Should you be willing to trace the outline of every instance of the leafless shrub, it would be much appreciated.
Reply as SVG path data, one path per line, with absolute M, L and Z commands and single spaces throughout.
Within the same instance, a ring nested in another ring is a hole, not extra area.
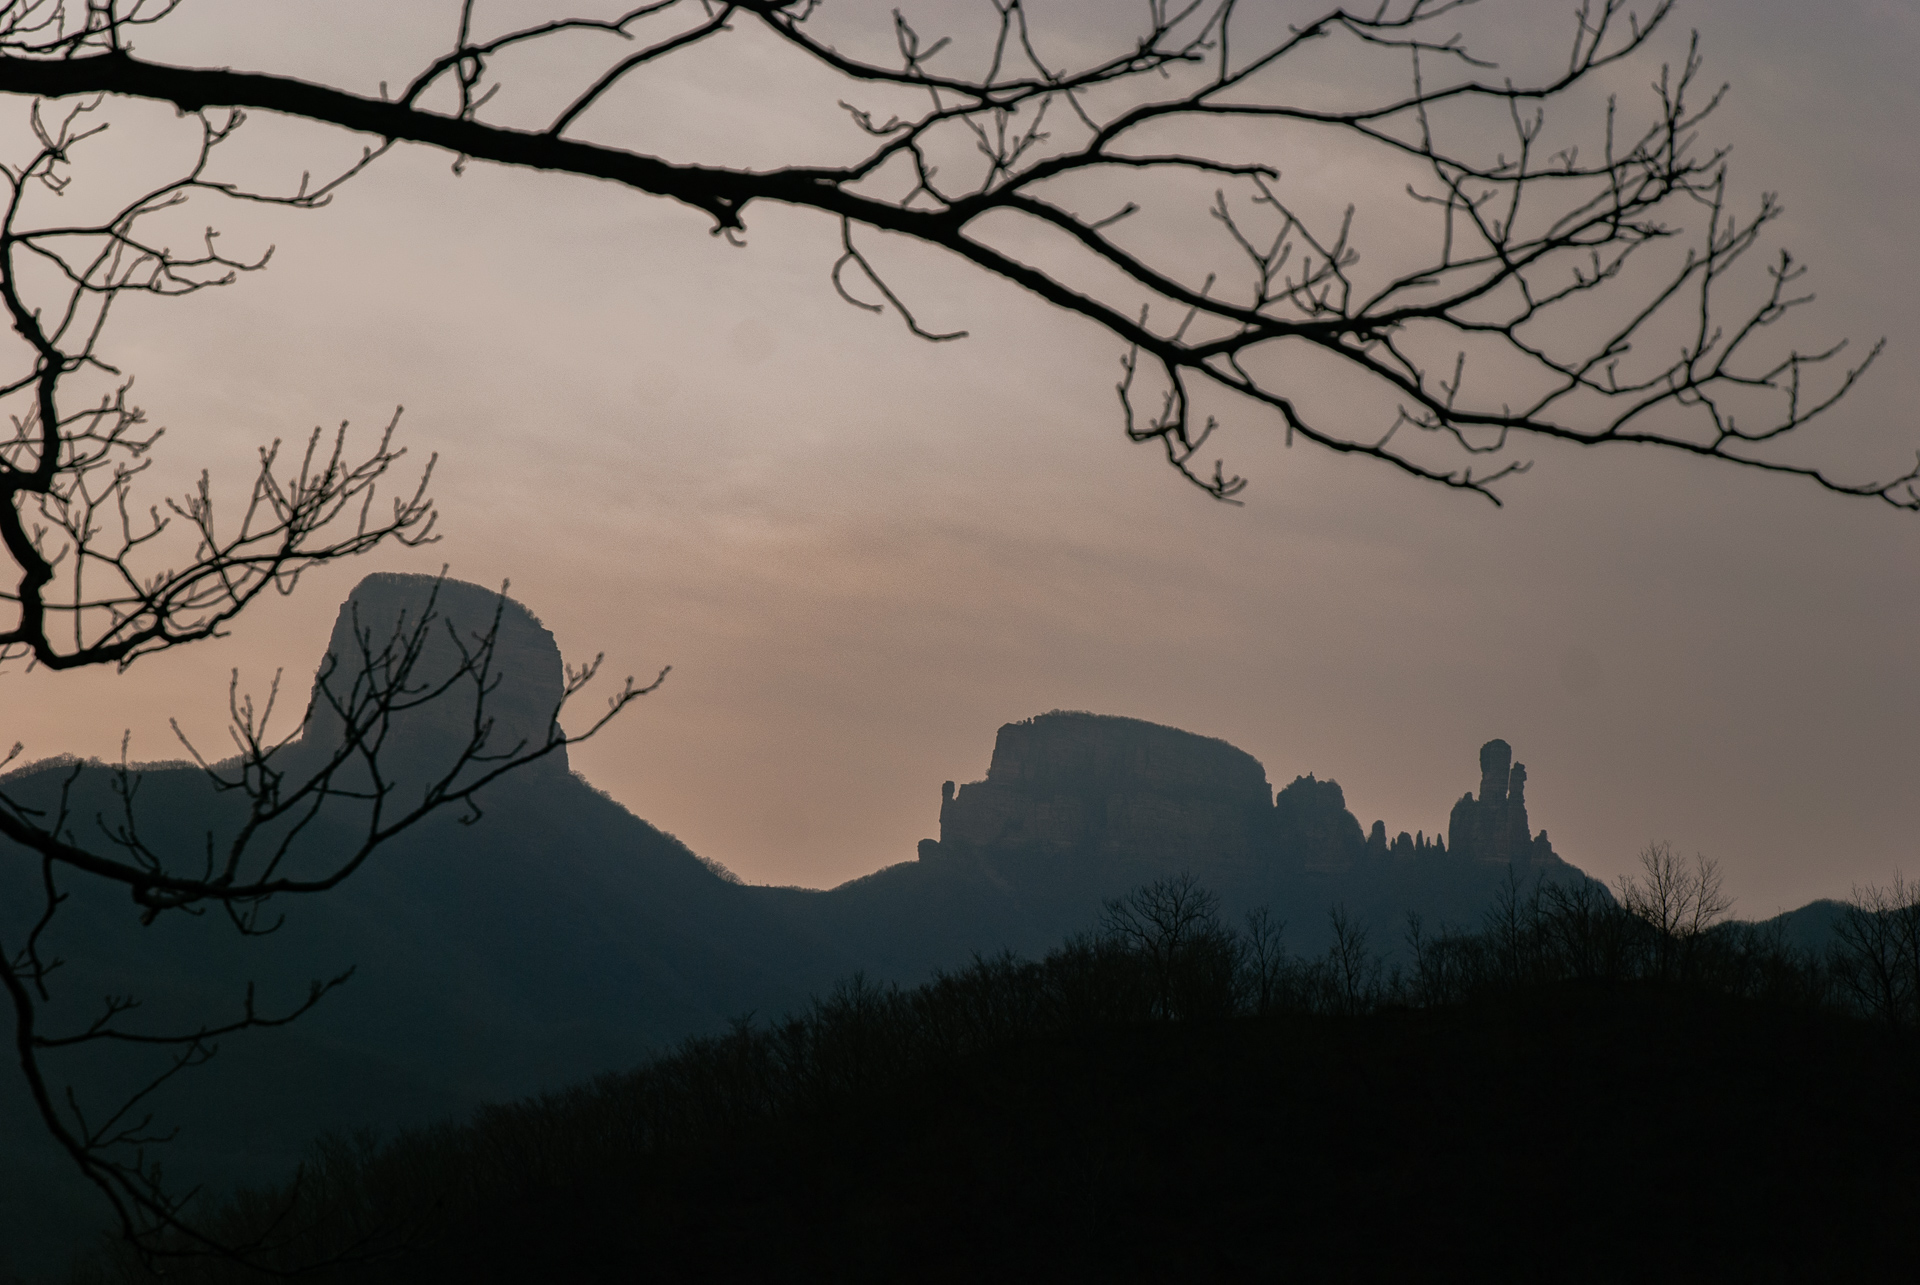
M 1897 871 L 1890 886 L 1858 885 L 1835 927 L 1837 939 L 1832 954 L 1833 971 L 1840 986 L 1857 1006 L 1891 1025 L 1920 1025 L 1920 882 L 1910 883 Z

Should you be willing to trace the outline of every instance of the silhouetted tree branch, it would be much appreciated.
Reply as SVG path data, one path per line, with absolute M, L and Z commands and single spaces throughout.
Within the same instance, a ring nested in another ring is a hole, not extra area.
M 207 180 L 207 165 L 241 122 L 238 112 L 196 117 L 199 144 L 184 175 L 141 193 L 96 221 L 79 223 L 38 214 L 67 190 L 74 153 L 105 130 L 91 101 L 49 117 L 36 103 L 30 115 L 37 146 L 18 166 L 0 165 L 0 299 L 17 340 L 20 366 L 0 374 L 0 401 L 23 403 L 11 416 L 11 435 L 0 439 L 0 540 L 18 573 L 0 595 L 17 616 L 0 634 L 0 662 L 23 656 L 55 670 L 111 663 L 124 668 L 143 654 L 221 634 L 226 624 L 269 586 L 290 593 L 302 570 L 390 542 L 413 547 L 433 540 L 434 511 L 426 493 L 432 461 L 414 486 L 391 498 L 389 513 L 376 508 L 377 487 L 405 452 L 392 444 L 398 413 L 369 453 L 356 459 L 348 451 L 346 425 L 329 439 L 317 428 L 291 462 L 278 441 L 260 451 L 260 467 L 236 514 L 223 514 L 206 473 L 192 492 L 141 512 L 133 490 L 162 434 L 128 398 L 132 382 L 101 350 L 101 337 L 116 303 L 130 294 L 183 297 L 264 267 L 270 254 L 247 260 L 226 255 L 209 228 L 197 247 L 183 253 L 148 235 L 148 226 L 198 194 L 312 209 L 372 155 L 332 182 L 273 196 Z
M 375 156 L 375 148 L 331 180 L 275 195 L 208 178 L 209 162 L 241 122 L 238 111 L 194 116 L 198 144 L 177 178 L 139 192 L 96 217 L 72 217 L 63 203 L 75 156 L 102 132 L 97 101 L 30 114 L 33 146 L 15 165 L 0 164 L 0 298 L 15 338 L 11 371 L 0 366 L 0 399 L 14 408 L 0 446 L 0 538 L 15 571 L 0 597 L 13 611 L 0 633 L 0 658 L 58 670 L 110 664 L 125 669 L 151 653 L 218 636 L 269 587 L 291 593 L 303 571 L 387 544 L 417 546 L 434 540 L 428 469 L 389 498 L 378 490 L 402 455 L 389 422 L 370 453 L 351 453 L 345 426 L 331 436 L 316 430 L 289 461 L 278 442 L 262 450 L 253 484 L 229 513 L 205 472 L 192 492 L 141 509 L 134 492 L 161 435 L 128 398 L 131 382 L 102 347 L 111 312 L 128 294 L 172 298 L 227 284 L 268 261 L 226 254 L 210 229 L 185 251 L 165 240 L 165 216 L 202 196 L 312 209 Z M 49 931 L 78 881 L 126 888 L 143 927 L 165 914 L 220 909 L 242 935 L 272 932 L 280 920 L 262 918 L 273 898 L 333 889 L 393 838 L 449 806 L 478 819 L 480 790 L 589 736 L 652 687 L 627 682 L 578 736 L 560 731 L 558 705 L 536 740 L 497 735 L 487 699 L 497 685 L 498 606 L 489 628 L 459 630 L 436 609 L 437 590 L 417 613 L 385 631 L 355 619 L 351 654 L 330 654 L 316 682 L 316 705 L 329 714 L 322 737 L 312 716 L 283 733 L 272 725 L 279 679 L 263 706 L 229 688 L 233 755 L 213 761 L 180 738 L 230 808 L 209 822 L 203 850 L 182 852 L 148 841 L 137 803 L 142 776 L 123 759 L 110 778 L 115 807 L 79 816 L 70 796 L 86 765 L 73 767 L 53 800 L 30 801 L 0 784 L 0 838 L 8 858 L 37 866 L 38 909 L 14 904 L 0 930 L 0 981 L 12 1005 L 14 1058 L 46 1129 L 110 1202 L 126 1235 L 149 1248 L 167 1231 L 198 1250 L 241 1251 L 211 1241 L 182 1219 L 183 1195 L 168 1192 L 150 1152 L 172 1134 L 154 1125 L 147 1106 L 161 1086 L 213 1056 L 223 1038 L 296 1020 L 350 975 L 314 981 L 304 999 L 277 1010 L 258 1006 L 250 984 L 236 1014 L 183 1026 L 142 1025 L 136 996 L 111 996 L 79 1027 L 47 1026 L 60 960 L 45 949 Z M 48 1076 L 44 1053 L 104 1046 L 146 1046 L 167 1051 L 160 1069 L 122 1100 L 90 1105 Z M 462 739 L 425 773 L 393 763 L 390 732 L 421 707 L 456 703 L 471 711 Z M 562 706 L 598 674 L 599 662 L 565 672 Z M 1 770 L 23 753 L 18 744 L 0 758 Z
M 134 42 L 176 6 L 111 0 L 75 12 L 38 0 L 0 7 L 0 91 L 50 97 L 113 94 L 163 101 L 202 119 L 209 108 L 260 109 L 339 126 L 379 140 L 368 155 L 404 140 L 475 160 L 597 177 L 687 204 L 732 239 L 757 201 L 817 210 L 841 221 L 844 253 L 831 272 L 844 296 L 843 268 L 853 264 L 916 335 L 939 340 L 961 332 L 921 326 L 861 241 L 877 231 L 935 246 L 1103 328 L 1124 346 L 1120 392 L 1128 436 L 1160 444 L 1177 470 L 1218 498 L 1233 498 L 1244 481 L 1198 458 L 1225 405 L 1249 403 L 1297 438 L 1495 499 L 1494 484 L 1529 466 L 1507 450 L 1525 440 L 1648 445 L 1812 480 L 1830 490 L 1920 509 L 1920 465 L 1883 480 L 1853 481 L 1769 450 L 1844 397 L 1881 348 L 1844 366 L 1845 344 L 1767 347 L 1768 331 L 1811 297 L 1787 252 L 1761 271 L 1757 301 L 1729 305 L 1730 275 L 1782 209 L 1770 196 L 1744 218 L 1727 206 L 1725 154 L 1696 142 L 1723 91 L 1703 86 L 1697 41 L 1678 67 L 1663 67 L 1639 110 L 1614 99 L 1569 127 L 1547 115 L 1641 58 L 1671 15 L 1671 0 L 1654 0 L 1642 18 L 1625 0 L 1586 0 L 1575 13 L 1563 66 L 1504 72 L 1447 27 L 1472 6 L 1463 0 L 1393 0 L 1280 25 L 1269 8 L 1221 0 L 1153 4 L 1139 29 L 1063 68 L 1019 0 L 997 1 L 981 30 L 928 40 L 900 13 L 883 57 L 868 30 L 832 28 L 814 0 L 659 0 L 610 17 L 574 16 L 485 31 L 469 0 L 447 10 L 453 42 L 398 89 L 373 96 L 280 74 L 164 64 L 138 56 Z M 655 155 L 604 130 L 602 106 L 693 48 L 747 37 L 770 36 L 800 68 L 838 77 L 849 132 L 838 163 L 750 170 Z M 1361 246 L 1353 209 L 1328 223 L 1285 181 L 1276 156 L 1293 137 L 1313 137 L 1364 163 L 1406 170 L 1405 199 L 1432 216 L 1432 252 Z M 580 58 L 564 108 L 543 117 L 510 115 L 497 95 L 521 55 L 564 39 Z M 1342 106 L 1296 100 L 1290 70 L 1336 44 L 1351 53 L 1359 86 L 1394 68 L 1397 84 Z M 1302 409 L 1298 380 L 1325 361 L 1360 377 L 1392 410 L 1334 417 Z M 1233 150 L 1248 127 L 1267 129 L 1271 159 L 1244 159 Z M 1504 132 L 1484 129 L 1487 110 L 1505 116 Z
M 197 855 L 169 853 L 143 838 L 136 801 L 141 777 L 123 761 L 112 775 L 118 815 L 94 814 L 91 827 L 73 813 L 69 794 L 84 765 L 67 772 L 55 807 L 36 807 L 0 788 L 0 835 L 39 859 L 43 907 L 20 946 L 0 942 L 0 978 L 14 1006 L 16 1058 L 40 1116 L 56 1140 L 111 1202 L 127 1236 L 157 1246 L 161 1232 L 178 1234 L 166 1244 L 228 1254 L 245 1250 L 207 1238 L 181 1215 L 186 1197 L 169 1194 L 147 1152 L 172 1134 L 155 1130 L 142 1105 L 162 1084 L 213 1056 L 222 1037 L 293 1022 L 352 974 L 313 982 L 304 1000 L 278 1013 L 261 1012 L 249 984 L 239 1016 L 183 1030 L 143 1029 L 126 1024 L 141 1006 L 132 996 L 108 997 L 90 1023 L 59 1034 L 41 1028 L 40 1016 L 53 997 L 48 981 L 63 962 L 43 951 L 43 936 L 69 894 L 62 886 L 76 875 L 126 886 L 145 925 L 168 913 L 195 913 L 217 905 L 242 935 L 270 934 L 282 921 L 261 918 L 273 897 L 331 890 L 355 872 L 385 843 L 445 808 L 459 807 L 465 821 L 478 821 L 480 790 L 598 732 L 629 703 L 659 686 L 624 684 L 595 722 L 574 736 L 559 728 L 560 711 L 597 673 L 599 662 L 569 672 L 542 739 L 507 742 L 496 734 L 487 699 L 502 678 L 495 665 L 500 607 L 486 629 L 464 635 L 436 610 L 437 588 L 414 618 L 402 615 L 384 636 L 354 617 L 355 655 L 329 654 L 316 681 L 316 704 L 333 713 L 330 721 L 309 717 L 282 737 L 270 731 L 274 700 L 258 708 L 234 686 L 230 702 L 236 756 L 212 763 L 181 736 L 216 792 L 240 801 L 223 834 L 212 824 Z M 173 1051 L 162 1070 L 105 1113 L 89 1113 L 70 1088 L 57 1093 L 42 1065 L 44 1052 L 105 1043 L 162 1046 Z M 472 710 L 464 734 L 423 774 L 415 763 L 392 765 L 394 730 L 423 707 L 450 705 Z M 331 825 L 323 840 L 310 837 L 323 816 Z

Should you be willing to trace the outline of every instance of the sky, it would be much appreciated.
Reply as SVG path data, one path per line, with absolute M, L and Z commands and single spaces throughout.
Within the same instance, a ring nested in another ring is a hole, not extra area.
M 981 778 L 999 725 L 1060 707 L 1128 715 L 1223 738 L 1260 758 L 1276 787 L 1307 771 L 1338 780 L 1361 824 L 1433 833 L 1476 778 L 1479 744 L 1502 736 L 1528 768 L 1531 818 L 1569 861 L 1611 882 L 1654 840 L 1719 860 L 1738 914 L 1754 918 L 1920 868 L 1916 842 L 1920 517 L 1790 480 L 1650 451 L 1526 447 L 1534 468 L 1501 487 L 1504 508 L 1285 440 L 1275 423 L 1243 408 L 1228 415 L 1216 452 L 1251 482 L 1242 508 L 1214 503 L 1124 438 L 1113 388 L 1121 354 L 1113 338 L 938 253 L 885 242 L 874 250 L 926 326 L 970 337 L 934 346 L 837 298 L 829 282 L 839 228 L 815 214 L 754 206 L 744 249 L 711 236 L 700 214 L 603 183 L 473 165 L 457 176 L 443 154 L 401 147 L 314 213 L 206 206 L 230 248 L 275 248 L 271 266 L 230 288 L 124 310 L 107 341 L 167 441 L 150 477 L 155 499 L 210 469 L 216 490 L 244 488 L 257 445 L 346 420 L 370 435 L 404 404 L 401 437 L 416 462 L 433 455 L 442 542 L 325 567 L 246 613 L 229 638 L 142 660 L 126 673 L 0 672 L 0 740 L 44 754 L 178 756 L 168 719 L 218 745 L 230 670 L 258 690 L 280 669 L 304 689 L 341 600 L 364 573 L 421 570 L 512 589 L 578 662 L 603 652 L 612 675 L 674 669 L 665 685 L 571 757 L 594 785 L 749 881 L 826 887 L 904 859 L 937 830 L 940 783 Z M 1900 472 L 1920 446 L 1920 257 L 1909 225 L 1920 191 L 1919 13 L 1897 0 L 1683 0 L 1659 49 L 1620 80 L 1631 96 L 1699 30 L 1709 80 L 1732 88 L 1702 137 L 1729 146 L 1736 201 L 1777 191 L 1786 210 L 1761 248 L 1791 247 L 1817 297 L 1787 327 L 1800 345 L 1887 338 L 1885 356 L 1803 448 L 1862 476 Z M 685 160 L 754 165 L 842 156 L 851 142 L 827 81 L 746 37 L 636 88 L 582 125 L 583 136 Z M 157 60 L 266 68 L 365 90 L 404 79 L 452 31 L 452 6 L 194 2 L 140 45 Z M 1284 190 L 1333 209 L 1358 200 L 1357 248 L 1389 259 L 1411 216 L 1365 156 L 1249 132 L 1232 143 L 1276 148 Z M 281 179 L 355 155 L 358 139 L 261 116 L 232 145 L 236 173 Z M 180 146 L 172 111 L 118 103 L 88 182 L 123 181 Z M 1562 48 L 1571 19 L 1557 8 L 1488 0 L 1461 18 L 1519 64 Z M 510 78 L 499 109 L 537 113 L 578 71 L 559 56 Z M 1115 7 L 1035 4 L 1036 30 L 1076 51 Z M 830 0 L 822 13 L 851 46 L 885 32 L 885 7 Z M 905 4 L 923 34 L 977 30 L 984 3 Z M 1203 200 L 1161 229 L 1174 239 L 1207 231 Z M 1331 58 L 1306 87 L 1335 97 L 1352 89 Z M 1301 388 L 1337 415 L 1344 389 Z

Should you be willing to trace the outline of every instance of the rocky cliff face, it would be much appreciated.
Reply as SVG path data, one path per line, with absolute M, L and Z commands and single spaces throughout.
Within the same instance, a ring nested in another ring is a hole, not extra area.
M 299 758 L 314 756 L 340 744 L 344 723 L 322 689 L 323 676 L 335 701 L 349 702 L 363 689 L 369 657 L 381 682 L 381 652 L 427 620 L 407 687 L 425 690 L 445 682 L 462 664 L 462 647 L 471 655 L 499 620 L 489 672 L 493 685 L 484 698 L 484 717 L 492 721 L 485 753 L 503 754 L 544 744 L 564 688 L 563 662 L 553 635 L 520 603 L 479 585 L 424 575 L 376 573 L 362 579 L 341 607 L 316 677 Z M 442 695 L 396 715 L 381 749 L 387 769 L 423 773 L 445 769 L 473 737 L 478 686 L 464 677 Z M 528 769 L 538 774 L 567 771 L 563 748 Z
M 1297 778 L 1276 795 L 1269 829 L 1275 857 L 1302 869 L 1316 872 L 1337 871 L 1353 866 L 1367 852 L 1367 840 L 1363 838 L 1359 822 L 1347 808 L 1341 787 L 1334 780 L 1318 781 L 1311 773 Z
M 1470 792 L 1454 805 L 1449 822 L 1449 839 L 1454 855 L 1485 862 L 1522 864 L 1547 863 L 1557 860 L 1545 831 L 1531 837 L 1524 796 L 1527 775 L 1525 765 L 1513 762 L 1511 747 L 1502 739 L 1488 741 L 1480 750 L 1481 782 L 1478 799 Z
M 1471 864 L 1570 873 L 1542 833 L 1530 834 L 1524 794 L 1526 771 L 1503 740 L 1490 741 L 1481 751 L 1481 788 L 1455 805 L 1447 838 L 1402 832 L 1390 839 L 1383 821 L 1364 832 L 1337 782 L 1301 775 L 1272 797 L 1260 762 L 1225 742 L 1133 719 L 1058 711 L 1001 727 L 985 781 L 943 788 L 940 839 L 921 843 L 923 860 L 960 856 L 993 857 L 1003 872 L 1078 855 L 1195 873 L 1218 882 L 1279 875 L 1365 876 L 1369 871 L 1431 871 Z
M 954 788 L 952 781 L 943 786 L 940 841 L 922 844 L 922 858 L 993 850 L 1042 858 L 1081 854 L 1138 863 L 1174 860 L 1185 854 L 1205 854 L 1211 863 L 1238 865 L 1252 860 L 1264 845 L 1271 812 L 1271 791 L 1259 761 L 1223 741 L 1133 719 L 1076 712 L 1056 711 L 1000 728 L 986 780 Z

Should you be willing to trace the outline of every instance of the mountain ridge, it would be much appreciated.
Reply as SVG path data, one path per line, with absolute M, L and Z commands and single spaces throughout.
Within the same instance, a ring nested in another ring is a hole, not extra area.
M 478 826 L 441 814 L 394 839 L 362 870 L 324 897 L 283 899 L 288 924 L 267 940 L 240 939 L 217 917 L 167 916 L 145 929 L 118 888 L 75 886 L 48 943 L 71 960 L 49 1020 L 83 1025 L 100 994 L 143 994 L 155 1021 L 198 1021 L 235 1005 L 247 979 L 259 981 L 263 1007 L 295 1001 L 310 979 L 357 967 L 355 979 L 290 1028 L 252 1033 L 156 1099 L 163 1116 L 191 1126 L 167 1154 L 170 1174 L 225 1183 L 287 1172 L 312 1136 L 328 1128 L 395 1128 L 611 1072 L 746 1013 L 775 1017 L 852 973 L 907 984 L 1001 950 L 1036 956 L 1093 923 L 1104 901 L 1156 876 L 1188 872 L 1212 889 L 1232 918 L 1264 906 L 1293 921 L 1288 942 L 1306 954 L 1324 946 L 1326 909 L 1339 903 L 1385 947 L 1407 909 L 1439 922 L 1470 923 L 1512 881 L 1587 878 L 1526 832 L 1521 766 L 1499 767 L 1505 741 L 1482 749 L 1482 790 L 1457 836 L 1386 839 L 1382 822 L 1364 835 L 1337 783 L 1303 775 L 1275 792 L 1258 760 L 1222 740 L 1119 716 L 1057 710 L 1001 727 L 983 780 L 943 787 L 939 835 L 906 860 L 825 890 L 748 885 L 554 761 L 489 785 Z M 461 636 L 478 637 L 499 621 L 499 651 L 536 676 L 532 688 L 497 691 L 503 735 L 522 741 L 545 735 L 564 671 L 551 635 L 532 612 L 477 585 L 384 575 L 367 578 L 342 607 L 328 648 L 335 657 L 421 609 L 427 592 L 454 629 L 430 660 L 451 665 Z M 32 1244 L 96 1224 L 100 1211 L 33 1119 L 17 1081 L 0 1090 L 0 1138 L 18 1161 L 0 1188 L 0 1243 L 22 1271 Z M 139 788 L 148 840 L 156 847 L 189 852 L 238 815 L 195 766 L 148 766 Z M 40 761 L 0 777 L 0 785 L 26 804 L 50 801 L 71 775 L 75 817 L 112 814 L 112 769 L 69 759 Z M 428 773 L 474 725 L 459 699 L 410 715 L 391 747 L 412 776 Z M 0 930 L 18 939 L 18 915 L 37 906 L 27 862 L 0 862 Z M 95 1100 L 122 1090 L 134 1061 L 60 1068 Z M 333 730 L 319 699 L 289 763 L 311 762 Z M 323 819 L 297 858 L 315 861 L 347 833 Z

